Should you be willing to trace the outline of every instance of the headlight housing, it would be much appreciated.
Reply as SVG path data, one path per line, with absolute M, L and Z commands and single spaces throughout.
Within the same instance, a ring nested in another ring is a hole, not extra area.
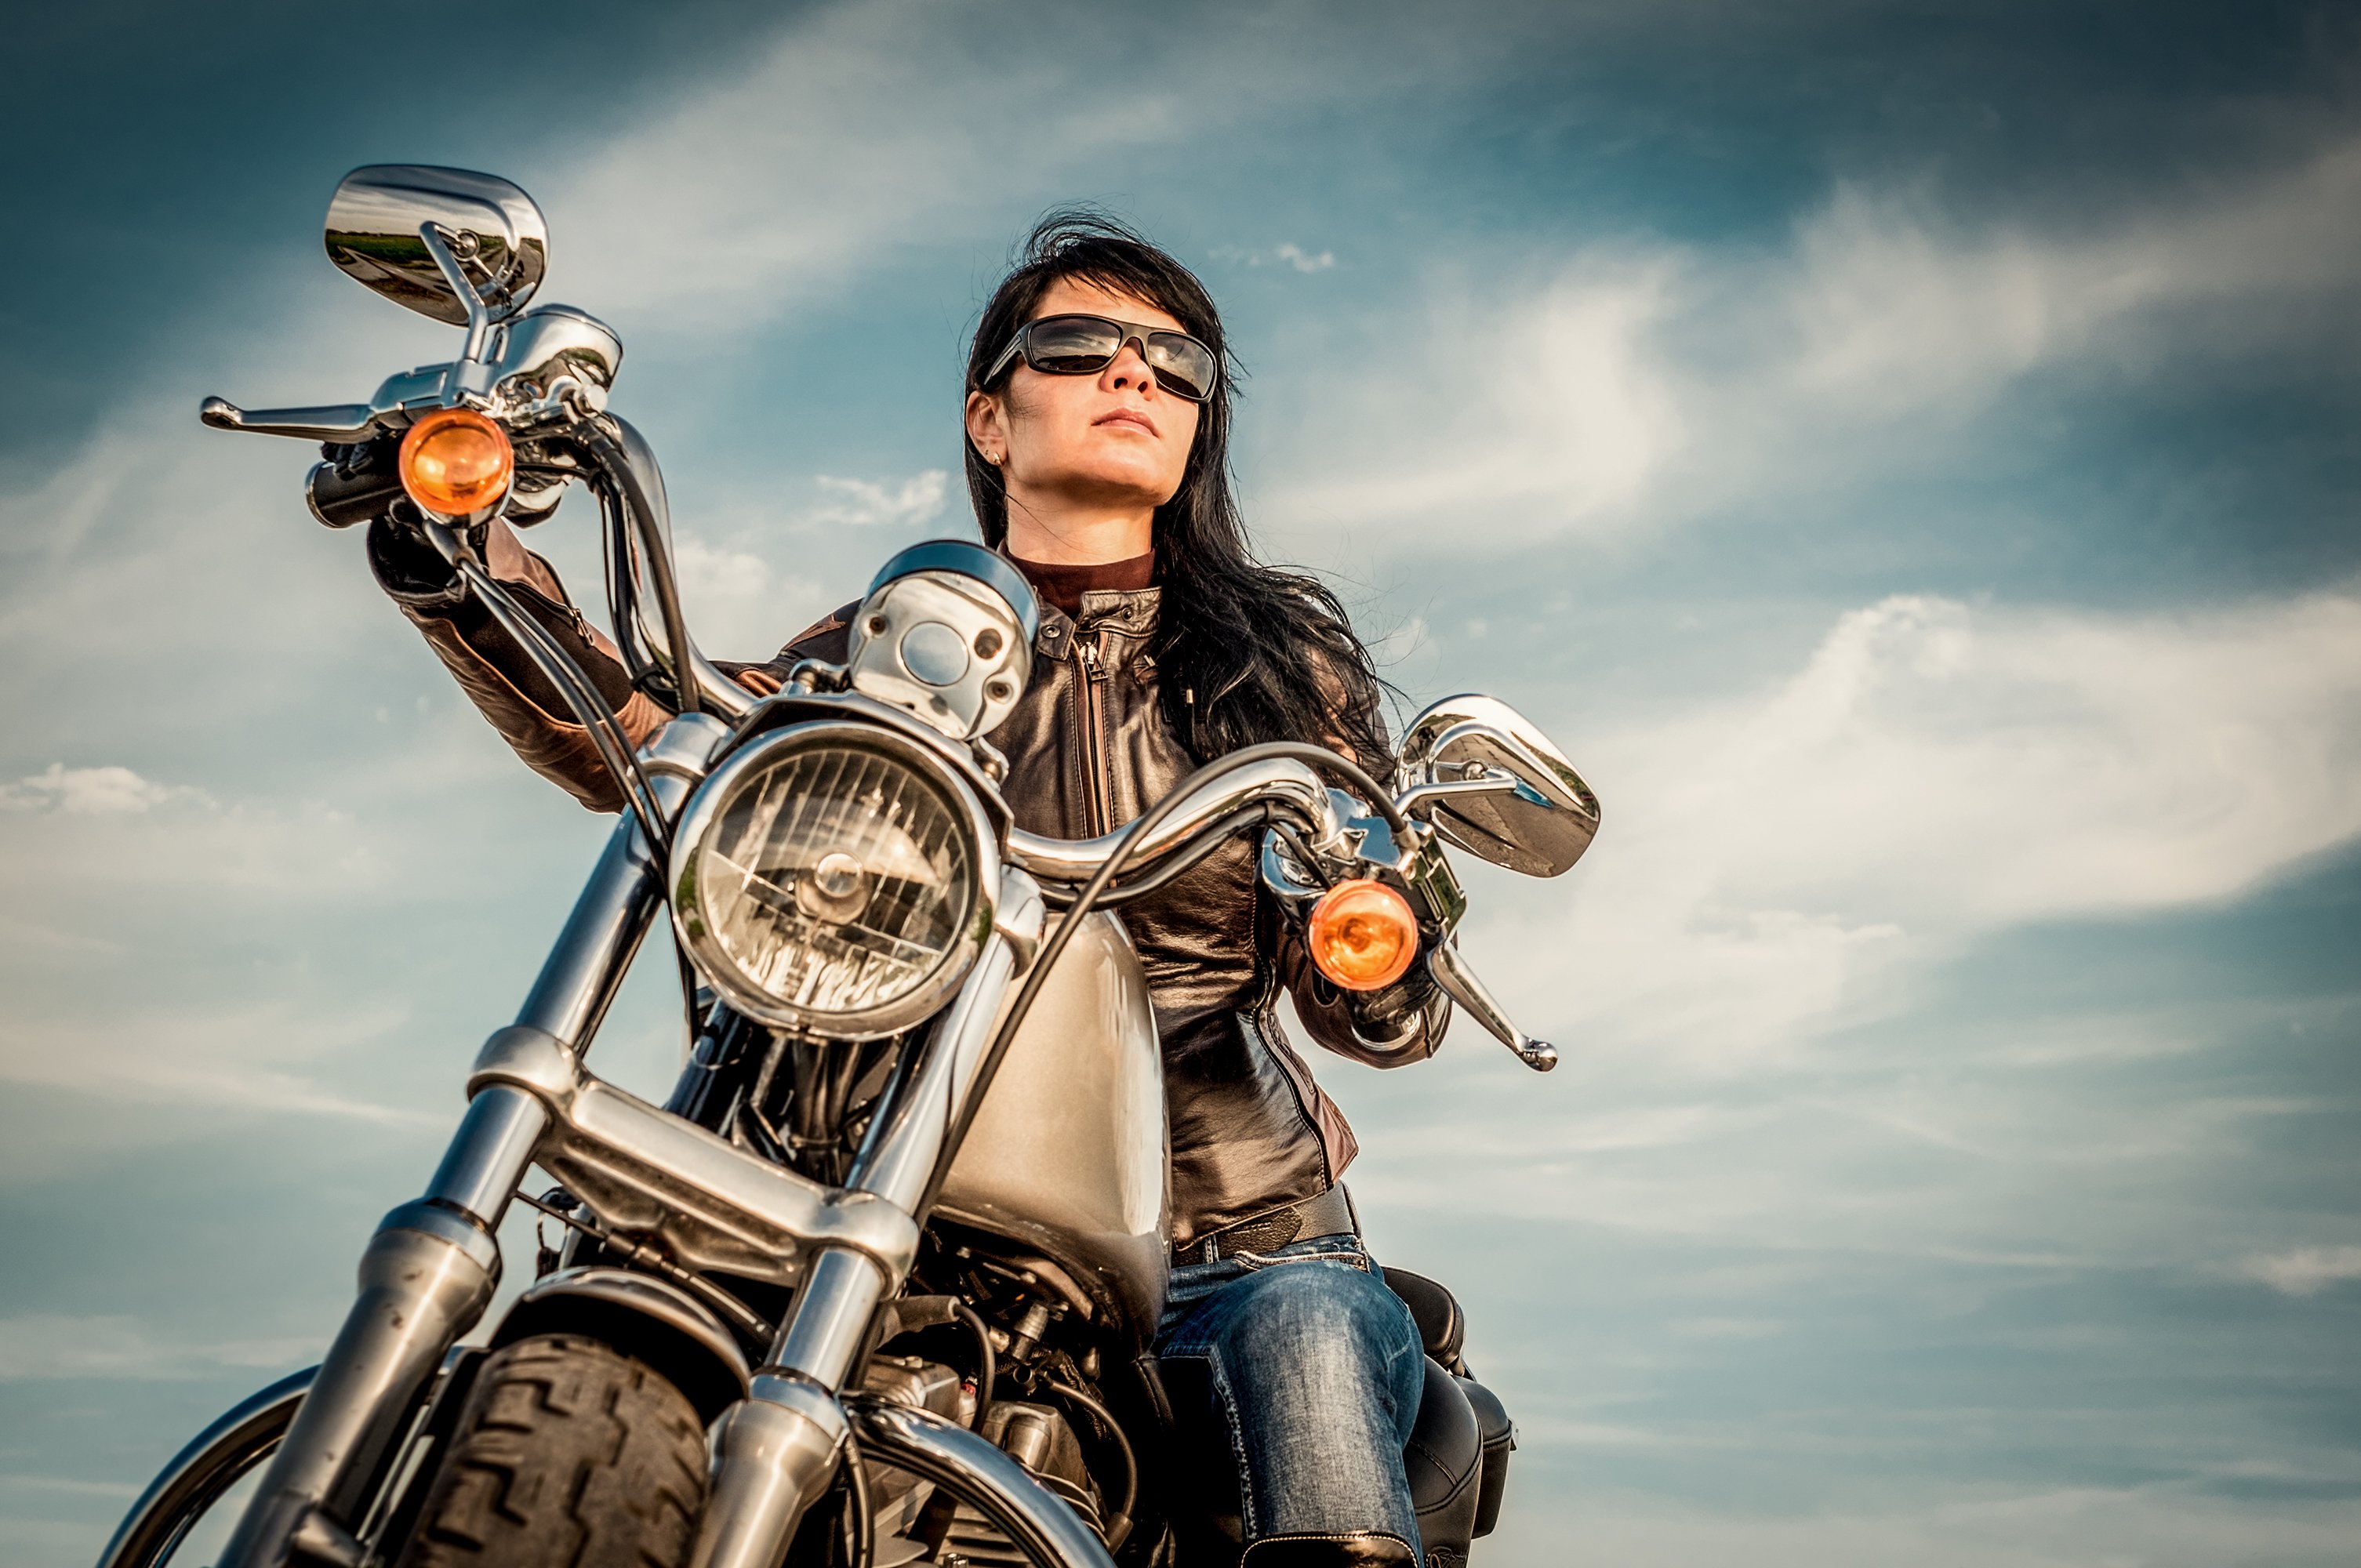
M 873 725 L 826 719 L 785 728 L 734 754 L 702 784 L 682 816 L 669 866 L 675 930 L 697 968 L 735 1009 L 765 1023 L 848 1040 L 894 1033 L 932 1014 L 964 979 L 992 926 L 997 849 L 973 793 L 920 742 Z

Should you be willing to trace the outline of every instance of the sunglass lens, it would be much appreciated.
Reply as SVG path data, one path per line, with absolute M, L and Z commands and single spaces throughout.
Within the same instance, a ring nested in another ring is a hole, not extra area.
M 1031 326 L 1027 337 L 1026 358 L 1038 371 L 1054 374 L 1090 373 L 1104 367 L 1119 350 L 1122 333 L 1113 323 L 1089 316 L 1061 316 L 1038 319 Z
M 1147 339 L 1148 361 L 1162 387 L 1178 396 L 1201 401 L 1209 397 L 1214 385 L 1216 367 L 1209 348 L 1193 338 L 1176 334 L 1154 334 Z

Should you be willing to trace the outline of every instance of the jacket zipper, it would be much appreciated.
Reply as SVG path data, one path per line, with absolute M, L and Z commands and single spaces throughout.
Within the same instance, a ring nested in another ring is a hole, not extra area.
M 1080 716 L 1082 733 L 1082 761 L 1087 783 L 1088 836 L 1096 837 L 1114 831 L 1113 812 L 1107 771 L 1104 717 L 1105 656 L 1109 632 L 1103 627 L 1093 643 L 1075 639 L 1076 655 L 1082 667 Z

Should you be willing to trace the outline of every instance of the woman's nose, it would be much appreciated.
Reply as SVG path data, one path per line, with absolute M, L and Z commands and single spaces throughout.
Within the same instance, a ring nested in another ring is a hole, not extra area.
M 1152 373 L 1141 355 L 1138 342 L 1136 338 L 1126 340 L 1102 375 L 1102 385 L 1110 389 L 1129 389 L 1153 392 L 1157 386 Z

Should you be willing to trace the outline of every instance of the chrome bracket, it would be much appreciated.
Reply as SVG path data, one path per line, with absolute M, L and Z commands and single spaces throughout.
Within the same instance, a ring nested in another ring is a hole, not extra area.
M 824 1246 L 851 1249 L 873 1259 L 895 1280 L 906 1277 L 916 1256 L 919 1227 L 906 1212 L 873 1193 L 829 1188 L 777 1165 L 596 1078 L 555 1038 L 537 1029 L 511 1025 L 488 1039 L 467 1083 L 470 1096 L 496 1085 L 510 1085 L 535 1098 L 551 1116 L 533 1157 L 611 1229 L 657 1244 L 681 1266 L 693 1270 L 720 1270 L 786 1286 L 797 1283 L 810 1256 Z

